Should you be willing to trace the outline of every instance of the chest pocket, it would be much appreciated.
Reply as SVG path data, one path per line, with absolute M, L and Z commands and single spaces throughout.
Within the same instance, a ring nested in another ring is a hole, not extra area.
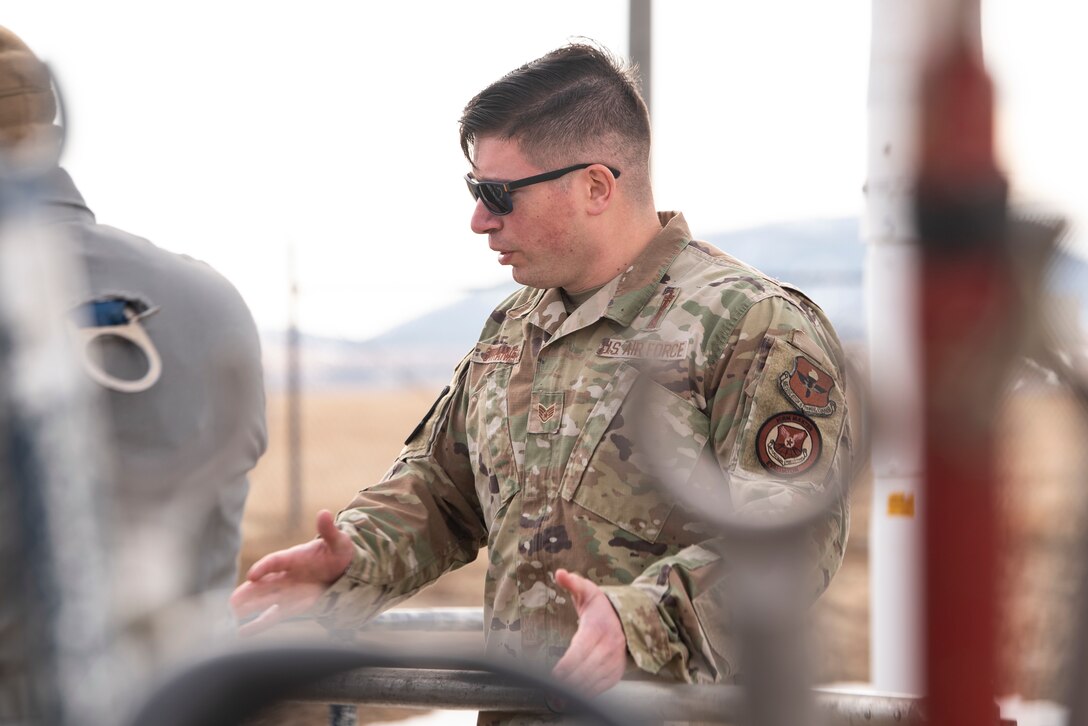
M 685 486 L 694 474 L 708 440 L 709 420 L 701 411 L 656 383 L 641 379 L 636 367 L 625 362 L 620 366 L 589 415 L 564 471 L 561 493 L 564 499 L 575 503 L 647 542 L 658 542 L 675 505 L 675 499 L 662 484 L 664 477 L 674 486 Z
M 495 353 L 497 346 L 478 345 L 472 356 L 470 379 L 471 391 L 467 421 L 469 450 L 475 473 L 476 490 L 489 529 L 502 509 L 521 488 L 510 425 L 509 408 L 509 383 L 514 365 L 520 358 L 520 347 L 503 346 L 499 353 Z

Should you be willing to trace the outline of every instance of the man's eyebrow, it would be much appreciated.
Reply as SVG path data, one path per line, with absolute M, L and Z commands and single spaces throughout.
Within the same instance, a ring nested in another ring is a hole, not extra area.
M 495 178 L 482 178 L 474 172 L 470 172 L 471 177 L 479 182 L 486 183 L 491 183 L 502 184 L 514 181 L 514 179 L 510 178 L 503 178 L 499 179 Z

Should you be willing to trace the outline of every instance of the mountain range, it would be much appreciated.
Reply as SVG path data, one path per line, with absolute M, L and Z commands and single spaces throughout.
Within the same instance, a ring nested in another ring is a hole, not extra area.
M 301 334 L 302 385 L 308 390 L 350 387 L 437 387 L 447 382 L 455 365 L 474 343 L 486 317 L 498 303 L 518 288 L 514 282 L 464 293 L 462 299 L 407 322 L 369 340 L 357 341 Z M 866 329 L 863 283 L 866 245 L 861 241 L 859 220 L 855 217 L 777 224 L 707 236 L 706 241 L 775 278 L 796 285 L 823 308 L 846 345 L 864 345 Z M 1053 256 L 1046 285 L 1050 294 L 1071 304 L 1061 306 L 1065 316 L 1073 316 L 1079 326 L 1088 319 L 1088 260 L 1061 248 Z M 283 389 L 286 378 L 286 332 L 263 331 L 266 385 L 272 391 Z

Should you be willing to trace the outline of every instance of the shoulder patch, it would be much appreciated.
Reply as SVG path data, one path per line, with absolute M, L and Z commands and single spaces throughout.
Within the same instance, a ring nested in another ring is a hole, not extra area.
M 794 358 L 792 371 L 782 371 L 779 377 L 779 386 L 785 396 L 798 411 L 811 416 L 832 416 L 836 409 L 836 401 L 830 400 L 830 396 L 835 387 L 834 379 L 827 373 L 805 356 L 801 355 Z
M 816 424 L 806 416 L 790 412 L 782 412 L 769 417 L 761 426 L 755 440 L 757 458 L 764 469 L 783 476 L 796 476 L 809 470 L 819 461 L 823 446 L 822 437 Z
M 823 482 L 835 461 L 844 429 L 847 410 L 842 381 L 838 379 L 786 336 L 768 336 L 764 340 L 767 349 L 765 362 L 744 385 L 750 400 L 730 470 L 746 472 L 749 476 L 788 479 L 798 478 L 812 482 Z

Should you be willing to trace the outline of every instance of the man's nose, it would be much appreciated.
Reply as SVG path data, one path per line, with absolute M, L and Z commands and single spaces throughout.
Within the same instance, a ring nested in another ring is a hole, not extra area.
M 487 234 L 501 228 L 501 217 L 495 215 L 488 210 L 481 200 L 477 200 L 475 208 L 471 218 L 470 224 L 472 231 L 478 234 Z

